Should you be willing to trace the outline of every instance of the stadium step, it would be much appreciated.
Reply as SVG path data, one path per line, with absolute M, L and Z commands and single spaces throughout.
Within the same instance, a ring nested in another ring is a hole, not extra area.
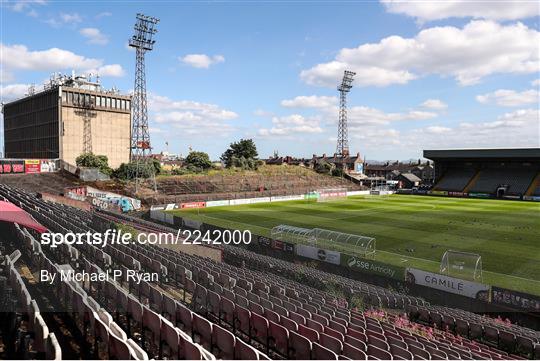
M 481 171 L 478 171 L 472 178 L 469 182 L 465 187 L 463 190 L 464 193 L 468 193 L 469 189 L 470 189 L 473 187 L 480 176 L 481 175 Z
M 525 195 L 530 196 L 531 196 L 540 185 L 540 173 L 538 173 L 531 183 Z

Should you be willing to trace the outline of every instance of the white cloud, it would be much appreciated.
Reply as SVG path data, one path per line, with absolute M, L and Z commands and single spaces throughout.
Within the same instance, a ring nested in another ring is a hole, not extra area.
M 540 79 L 535 79 L 537 80 L 533 80 L 531 83 L 532 87 L 533 86 L 539 87 L 540 85 Z
M 238 114 L 230 110 L 224 109 L 217 105 L 186 100 L 171 100 L 170 98 L 150 93 L 148 96 L 148 103 L 149 111 L 152 112 L 152 119 L 158 123 L 163 125 L 168 124 L 184 133 L 192 135 L 199 135 L 218 134 L 220 137 L 229 134 L 236 129 L 229 121 L 238 118 Z
M 530 104 L 539 103 L 539 91 L 535 89 L 526 90 L 521 92 L 518 92 L 514 90 L 500 89 L 494 92 L 476 96 L 476 100 L 481 103 L 485 104 L 493 102 L 500 106 L 511 107 L 520 106 Z
M 353 106 L 348 111 L 348 115 L 349 125 L 351 128 L 360 127 L 373 126 L 386 125 L 392 122 L 401 121 L 421 121 L 431 119 L 437 117 L 437 113 L 417 110 L 411 110 L 407 112 L 399 113 L 387 113 L 381 110 L 374 108 L 362 106 Z
M 209 56 L 205 54 L 189 54 L 182 57 L 177 58 L 185 64 L 197 68 L 208 68 L 212 65 L 224 62 L 225 58 L 221 55 Z
M 70 51 L 57 48 L 52 48 L 45 50 L 32 51 L 23 45 L 8 45 L 0 44 L 0 51 L 2 54 L 1 63 L 4 74 L 9 78 L 13 79 L 13 72 L 20 71 L 59 71 L 72 69 L 83 72 L 97 72 L 102 76 L 121 76 L 125 73 L 119 64 L 104 65 L 102 59 L 88 58 L 74 53 Z
M 105 17 L 109 17 L 113 15 L 111 14 L 113 13 L 105 11 L 107 12 L 102 12 L 96 15 L 95 17 L 96 19 L 100 19 Z
M 10 84 L 5 86 L 0 87 L 0 102 L 9 102 L 21 98 L 28 93 L 29 84 Z
M 430 147 L 442 148 L 449 147 L 459 148 L 472 147 L 524 147 L 531 146 L 536 147 L 540 146 L 540 115 L 538 109 L 522 109 L 509 113 L 505 113 L 493 121 L 473 123 L 469 122 L 463 122 L 451 128 L 441 127 L 437 127 L 436 131 L 431 127 L 416 129 L 403 139 L 410 144 L 417 142 L 418 146 L 422 146 L 424 149 Z
M 436 125 L 432 124 L 410 130 L 398 130 L 388 127 L 380 126 L 363 128 L 359 131 L 353 128 L 349 132 L 351 139 L 360 139 L 363 148 L 368 152 L 372 151 L 380 153 L 393 154 L 419 154 L 422 149 L 474 148 L 513 147 L 540 147 L 540 115 L 538 109 L 522 109 L 501 115 L 494 120 L 481 122 L 465 122 L 449 125 Z
M 339 81 L 345 69 L 356 71 L 355 84 L 365 86 L 384 86 L 392 84 L 404 84 L 415 78 L 435 74 L 444 77 L 452 76 L 462 85 L 469 85 L 477 83 L 484 77 L 499 73 L 531 73 L 538 72 L 538 67 L 540 48 L 540 32 L 521 23 L 502 25 L 492 21 L 475 20 L 460 28 L 449 26 L 429 28 L 421 31 L 413 38 L 404 38 L 400 36 L 390 36 L 377 43 L 367 43 L 355 48 L 347 48 L 341 49 L 335 59 L 327 63 L 322 63 L 301 72 L 300 76 L 302 80 L 311 85 L 334 87 Z
M 51 26 L 56 28 L 60 27 L 64 25 L 76 25 L 82 22 L 82 17 L 77 13 L 61 13 L 57 16 L 48 19 L 44 21 Z
M 429 126 L 425 128 L 426 133 L 433 134 L 442 134 L 449 133 L 453 130 L 451 128 L 440 126 Z
M 337 102 L 337 98 L 333 96 L 319 96 L 313 95 L 311 96 L 298 96 L 292 99 L 284 100 L 281 101 L 281 106 L 289 108 L 326 108 L 335 105 Z
M 95 70 L 89 70 L 88 72 L 93 74 L 97 74 L 101 77 L 121 77 L 125 75 L 125 72 L 121 65 L 117 64 L 111 64 L 109 65 L 105 65 L 100 67 Z
M 428 99 L 421 104 L 421 106 L 428 109 L 437 110 L 443 110 L 447 108 L 448 106 L 447 104 L 438 99 Z
M 260 117 L 270 117 L 274 115 L 274 113 L 269 111 L 267 111 L 263 109 L 256 109 L 253 113 L 253 115 Z
M 95 28 L 83 28 L 79 30 L 79 32 L 82 36 L 88 39 L 87 42 L 89 44 L 101 45 L 105 45 L 107 44 L 109 40 L 107 35 L 103 34 L 99 29 Z
M 538 16 L 540 9 L 538 3 L 534 1 L 504 0 L 505 1 L 475 1 L 461 0 L 429 1 L 411 1 L 389 0 L 381 0 L 388 12 L 398 14 L 403 14 L 417 19 L 421 22 L 438 20 L 455 17 L 458 18 L 468 17 L 498 20 L 515 20 Z
M 283 136 L 291 136 L 295 134 L 322 133 L 323 131 L 320 125 L 320 119 L 317 117 L 310 117 L 308 118 L 298 114 L 293 114 L 288 116 L 278 117 L 273 117 L 272 122 L 273 126 L 270 128 L 262 128 L 258 130 L 258 135 L 263 137 L 276 136 L 280 137 Z
M 45 5 L 47 1 L 43 0 L 16 0 L 14 1 L 3 1 L 3 5 L 1 6 L 5 6 L 13 11 L 18 12 L 23 12 L 28 10 L 27 15 L 31 16 L 35 13 L 36 13 L 34 9 L 33 10 L 33 5 Z

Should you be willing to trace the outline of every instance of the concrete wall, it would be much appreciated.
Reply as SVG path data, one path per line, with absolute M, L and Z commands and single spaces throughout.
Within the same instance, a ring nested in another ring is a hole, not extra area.
M 97 155 L 107 155 L 109 162 L 109 166 L 116 169 L 120 164 L 129 162 L 130 146 L 130 113 L 99 110 L 95 110 L 95 117 L 91 117 L 92 149 L 93 153 Z M 61 158 L 70 164 L 75 164 L 75 160 L 79 155 L 83 153 L 84 129 L 84 117 L 76 113 L 75 108 L 64 106 L 62 108 L 62 118 L 64 134 L 62 140 Z

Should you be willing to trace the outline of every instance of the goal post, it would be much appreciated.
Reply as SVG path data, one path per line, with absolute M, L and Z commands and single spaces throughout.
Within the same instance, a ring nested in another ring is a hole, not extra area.
M 442 256 L 440 268 L 440 273 L 449 276 L 474 281 L 482 282 L 483 279 L 482 274 L 482 259 L 480 254 L 465 252 L 461 251 L 447 250 Z
M 327 188 L 317 189 L 316 192 L 318 194 L 317 201 L 320 202 L 344 199 L 347 197 L 347 188 L 342 187 L 344 188 Z

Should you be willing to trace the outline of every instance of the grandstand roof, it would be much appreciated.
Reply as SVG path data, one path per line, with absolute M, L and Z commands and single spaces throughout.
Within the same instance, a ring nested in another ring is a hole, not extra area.
M 438 159 L 510 159 L 540 159 L 540 148 L 506 148 L 508 149 L 499 148 L 497 149 L 461 149 L 439 150 L 424 150 L 423 154 L 424 158 L 435 160 Z
M 11 223 L 16 223 L 23 226 L 33 229 L 41 233 L 47 232 L 47 228 L 46 228 L 37 222 L 26 212 L 12 203 L 3 201 L 0 201 L 0 221 L 3 221 Z

